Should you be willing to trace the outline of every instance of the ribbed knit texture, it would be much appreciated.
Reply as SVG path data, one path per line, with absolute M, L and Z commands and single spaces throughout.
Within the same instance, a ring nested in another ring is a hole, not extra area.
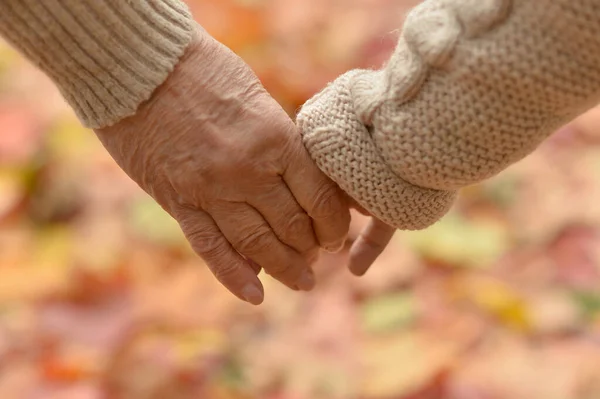
M 320 168 L 366 209 L 382 220 L 401 229 L 419 229 L 429 226 L 445 214 L 452 205 L 457 190 L 492 176 L 531 152 L 554 130 L 600 101 L 600 0 L 426 0 L 408 14 L 396 49 L 388 64 L 380 71 L 354 70 L 342 76 L 305 104 L 298 117 L 305 145 Z
M 185 4 L 179 0 L 0 0 L 0 34 L 47 74 L 57 85 L 84 125 L 93 128 L 105 127 L 133 114 L 141 103 L 150 98 L 152 92 L 167 78 L 193 37 L 194 22 Z

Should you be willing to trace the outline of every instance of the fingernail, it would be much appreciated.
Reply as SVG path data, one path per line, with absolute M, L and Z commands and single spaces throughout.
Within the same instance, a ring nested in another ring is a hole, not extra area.
M 339 242 L 332 244 L 330 244 L 326 245 L 324 249 L 328 252 L 332 253 L 336 253 L 340 251 L 343 248 L 345 241 L 339 241 Z
M 261 290 L 257 286 L 253 284 L 247 284 L 242 290 L 242 295 L 245 300 L 250 303 L 254 305 L 258 305 L 262 303 L 263 299 L 263 294 Z
M 315 280 L 314 275 L 310 272 L 305 270 L 302 274 L 298 280 L 296 284 L 299 289 L 306 291 L 310 291 L 315 285 Z

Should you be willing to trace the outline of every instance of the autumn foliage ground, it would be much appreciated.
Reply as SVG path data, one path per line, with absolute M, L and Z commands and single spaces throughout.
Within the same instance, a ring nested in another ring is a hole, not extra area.
M 186 245 L 174 222 L 120 172 L 90 132 L 80 127 L 49 82 L 8 47 L 0 44 L 0 399 L 202 398 L 212 399 L 600 399 L 600 141 L 600 111 L 594 111 L 558 132 L 532 156 L 486 183 L 466 190 L 451 214 L 434 227 L 420 233 L 398 233 L 389 249 L 364 279 L 353 278 L 345 269 L 346 253 L 324 256 L 316 268 L 319 286 L 311 294 L 292 293 L 265 276 L 266 302 L 257 308 L 238 302 L 224 291 Z M 199 0 L 189 2 L 203 26 L 245 58 L 290 114 L 328 81 L 349 68 L 380 66 L 392 49 L 405 7 L 417 1 L 387 0 L 273 0 L 269 1 Z M 351 239 L 365 220 L 355 218 Z

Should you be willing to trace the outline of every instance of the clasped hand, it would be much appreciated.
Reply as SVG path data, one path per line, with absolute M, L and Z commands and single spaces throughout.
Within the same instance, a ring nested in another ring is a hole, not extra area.
M 315 280 L 311 267 L 321 248 L 335 252 L 343 246 L 350 224 L 349 202 L 336 185 L 316 167 L 305 150 L 295 124 L 265 90 L 256 76 L 242 60 L 199 28 L 196 38 L 167 80 L 135 114 L 110 127 L 97 130 L 97 135 L 120 167 L 163 207 L 177 221 L 194 251 L 202 258 L 219 281 L 236 296 L 252 304 L 262 303 L 265 290 L 257 276 L 261 269 L 294 290 L 311 290 Z M 388 242 L 393 229 L 376 223 L 357 243 L 355 269 L 361 274 Z

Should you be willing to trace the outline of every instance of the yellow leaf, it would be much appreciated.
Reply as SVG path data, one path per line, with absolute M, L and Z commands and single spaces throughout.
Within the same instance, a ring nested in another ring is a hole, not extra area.
M 497 318 L 506 325 L 512 328 L 522 331 L 530 331 L 532 328 L 532 320 L 529 307 L 524 298 L 523 298 L 509 286 L 501 281 L 490 278 L 470 276 L 472 277 L 460 278 L 454 281 L 454 286 L 456 297 L 465 299 L 473 303 L 481 309 Z

